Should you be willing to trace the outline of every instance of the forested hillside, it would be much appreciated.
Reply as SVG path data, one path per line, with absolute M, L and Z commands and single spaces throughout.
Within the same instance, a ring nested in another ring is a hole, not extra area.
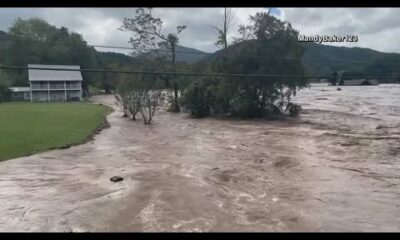
M 358 48 L 340 47 L 311 43 L 304 43 L 303 50 L 302 62 L 309 74 L 321 76 L 329 76 L 335 72 L 344 72 L 345 76 L 349 77 L 353 76 L 357 77 L 362 76 L 372 76 L 388 78 L 389 79 L 382 79 L 381 82 L 396 82 L 400 72 L 400 54 L 392 53 L 385 53 L 366 48 Z M 228 57 L 232 56 L 237 53 L 242 53 L 242 57 L 243 61 L 254 61 L 254 59 L 268 58 L 277 62 L 284 60 L 289 61 L 291 58 L 278 54 L 274 55 L 269 53 L 269 55 L 257 53 L 250 55 L 245 55 L 246 49 L 254 48 L 254 41 L 247 41 L 239 44 L 233 45 L 226 49 L 218 51 L 213 54 L 206 57 L 200 62 L 203 64 L 214 61 L 212 59 Z

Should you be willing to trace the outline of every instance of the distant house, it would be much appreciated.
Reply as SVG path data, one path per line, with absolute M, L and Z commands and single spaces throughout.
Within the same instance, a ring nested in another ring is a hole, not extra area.
M 344 86 L 352 86 L 369 85 L 379 85 L 379 80 L 375 79 L 354 79 L 352 80 L 344 80 L 343 83 Z
M 14 101 L 29 101 L 30 99 L 30 87 L 10 87 L 9 89 L 11 93 L 11 99 Z
M 82 100 L 82 88 L 81 84 L 83 79 L 80 71 L 67 71 L 70 70 L 80 70 L 80 66 L 52 65 L 44 65 L 28 64 L 28 77 L 30 85 L 30 101 L 78 101 Z M 52 70 L 34 69 L 37 68 L 57 69 L 57 70 Z M 59 69 L 66 69 L 66 71 L 58 70 Z

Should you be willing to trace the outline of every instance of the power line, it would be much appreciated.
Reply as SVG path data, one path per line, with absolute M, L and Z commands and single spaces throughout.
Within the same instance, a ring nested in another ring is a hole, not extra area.
M 109 45 L 91 44 L 82 45 L 66 43 L 62 43 L 58 42 L 57 44 L 61 45 L 70 46 L 85 47 L 106 48 L 115 49 L 132 50 L 136 50 L 136 49 L 132 47 L 122 46 Z M 27 39 L 1 39 L 0 41 L 12 42 L 23 41 L 31 42 L 42 43 L 44 44 L 45 42 L 39 40 Z M 187 51 L 175 50 L 176 53 L 191 54 L 210 55 L 214 54 L 212 53 L 203 52 Z M 152 49 L 148 48 L 150 49 L 141 49 L 144 51 L 160 51 L 169 52 L 172 50 L 166 49 Z M 19 36 L 13 35 L 10 36 L 18 37 Z
M 12 66 L 8 66 L 0 65 L 0 69 L 21 70 L 41 70 L 64 71 L 74 71 L 85 72 L 108 73 L 113 73 L 134 74 L 138 74 L 161 75 L 172 75 L 195 76 L 203 76 L 226 77 L 256 77 L 260 78 L 267 77 L 273 77 L 294 78 L 314 78 L 318 76 L 296 75 L 289 75 L 267 74 L 254 74 L 232 73 L 206 73 L 184 72 L 172 72 L 150 71 L 125 71 L 119 70 L 97 69 L 74 69 L 56 68 L 34 67 Z
M 113 73 L 132 74 L 155 75 L 172 75 L 193 76 L 202 77 L 200 76 L 219 77 L 238 77 L 261 78 L 317 78 L 319 79 L 328 78 L 327 76 L 313 75 L 293 75 L 271 74 L 256 74 L 234 73 L 216 73 L 182 72 L 172 72 L 150 71 L 125 71 L 119 70 L 97 69 L 73 69 L 57 68 L 35 67 L 12 66 L 8 66 L 0 65 L 0 69 L 13 70 L 41 70 L 64 71 L 77 71 L 82 72 L 105 73 Z M 367 76 L 352 76 L 352 78 L 367 79 L 397 79 L 399 78 L 391 77 Z
M 237 56 L 218 56 L 218 52 L 211 53 L 201 52 L 189 51 L 175 50 L 175 53 L 182 54 L 206 55 L 216 55 L 216 57 L 227 58 L 236 58 L 241 57 L 250 58 L 273 59 L 280 59 L 288 61 L 297 61 L 300 59 L 296 58 L 285 57 L 269 56 L 251 55 L 241 54 Z M 132 50 L 136 50 L 133 47 L 106 45 L 91 44 L 81 45 L 65 43 L 57 43 L 57 44 L 66 46 L 86 48 L 84 47 L 104 48 L 113 49 Z M 359 64 L 369 64 L 372 62 L 366 61 L 360 61 L 337 59 L 329 59 L 328 62 L 339 62 Z M 8 42 L 24 41 L 40 43 L 45 43 L 39 40 L 25 39 L 1 39 L 0 41 L 10 41 Z M 143 55 L 153 52 L 166 52 L 170 53 L 172 51 L 168 49 L 141 49 L 144 51 L 149 51 Z M 323 59 L 309 59 L 308 61 L 320 62 Z M 400 64 L 390 64 L 390 66 L 400 66 Z M 19 37 L 14 35 L 10 36 Z

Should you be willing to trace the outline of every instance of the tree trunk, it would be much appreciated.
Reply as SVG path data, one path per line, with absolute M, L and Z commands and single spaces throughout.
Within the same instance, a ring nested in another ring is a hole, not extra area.
M 148 109 L 149 114 L 148 119 L 148 123 L 149 125 L 152 119 L 152 108 L 150 98 L 149 96 Z
M 227 15 L 227 8 L 225 8 L 224 11 L 224 28 L 223 33 L 224 49 L 228 48 L 227 47 L 227 23 L 228 25 L 227 20 L 228 22 Z
M 125 118 L 128 117 L 128 112 L 126 108 L 124 108 L 123 111 L 123 116 L 121 116 Z
M 176 57 L 175 54 L 175 43 L 171 43 L 172 58 L 173 68 L 175 68 L 175 60 L 176 62 L 175 57 Z
M 179 112 L 180 110 L 178 100 L 178 85 L 176 81 L 174 84 L 174 110 L 173 108 L 174 112 Z
M 143 109 L 141 109 L 141 111 L 143 119 L 145 125 L 148 125 L 148 123 L 147 119 L 146 114 L 145 114 Z
M 174 87 L 173 85 L 174 91 L 174 98 L 172 108 L 172 112 L 179 112 L 180 110 L 178 100 L 178 84 L 176 81 L 176 75 L 175 73 L 174 75 Z M 173 71 L 174 73 L 176 72 L 176 68 L 175 61 L 176 63 L 175 52 L 175 44 L 173 43 L 171 43 L 172 57 Z

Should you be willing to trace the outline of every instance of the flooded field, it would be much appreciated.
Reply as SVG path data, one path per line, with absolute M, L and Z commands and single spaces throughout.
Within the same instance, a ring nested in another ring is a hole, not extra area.
M 285 121 L 270 121 L 256 120 L 236 121 L 213 119 L 190 119 L 187 115 L 158 112 L 153 125 L 147 127 L 140 121 L 133 122 L 122 118 L 119 110 L 107 116 L 112 127 L 102 131 L 94 141 L 67 149 L 51 151 L 26 157 L 0 162 L 0 231 L 207 231 L 400 231 L 400 85 L 341 87 L 343 91 L 337 91 L 336 87 L 317 84 L 299 92 L 294 100 L 303 106 L 303 113 L 299 118 Z M 96 96 L 92 100 L 115 107 L 113 96 Z M 125 180 L 114 184 L 108 179 L 116 174 Z

